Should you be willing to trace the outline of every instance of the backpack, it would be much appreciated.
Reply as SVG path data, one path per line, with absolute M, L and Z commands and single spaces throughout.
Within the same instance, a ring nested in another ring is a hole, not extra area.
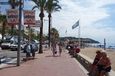
M 80 52 L 80 48 L 76 48 L 75 50 L 77 54 L 78 53 Z

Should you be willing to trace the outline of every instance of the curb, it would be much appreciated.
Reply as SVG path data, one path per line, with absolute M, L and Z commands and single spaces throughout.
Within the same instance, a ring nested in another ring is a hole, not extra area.
M 16 61 L 18 59 L 16 58 L 14 59 L 13 59 L 10 61 L 6 63 L 2 63 L 0 66 L 0 70 L 1 69 L 7 66 L 9 64 L 7 63 L 12 63 Z
M 77 62 L 77 63 L 86 76 L 89 76 L 87 75 L 88 71 L 77 61 L 74 57 L 74 61 Z

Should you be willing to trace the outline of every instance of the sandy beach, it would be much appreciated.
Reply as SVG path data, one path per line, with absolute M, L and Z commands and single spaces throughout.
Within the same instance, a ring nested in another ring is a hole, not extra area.
M 91 59 L 95 59 L 94 58 L 96 54 L 95 52 L 100 49 L 102 48 L 94 48 L 92 47 L 88 48 L 90 47 L 82 49 L 81 48 L 81 53 L 91 58 Z M 114 60 L 115 56 L 115 51 L 113 51 L 109 49 L 106 50 L 108 56 L 109 56 L 110 59 L 112 64 L 112 70 L 114 70 L 115 72 L 115 58 Z

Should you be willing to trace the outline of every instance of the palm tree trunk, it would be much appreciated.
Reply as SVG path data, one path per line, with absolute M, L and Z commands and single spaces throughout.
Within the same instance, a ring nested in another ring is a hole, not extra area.
M 48 45 L 50 48 L 51 37 L 50 33 L 51 33 L 50 29 L 51 31 L 51 16 L 50 12 L 48 16 L 49 20 L 49 25 L 48 29 L 49 33 L 48 34 L 48 38 L 49 42 Z
M 43 53 L 42 40 L 43 42 L 42 38 L 43 40 L 43 20 L 44 14 L 42 10 L 40 14 L 39 14 L 41 22 L 40 31 L 40 42 L 39 49 L 39 53 Z

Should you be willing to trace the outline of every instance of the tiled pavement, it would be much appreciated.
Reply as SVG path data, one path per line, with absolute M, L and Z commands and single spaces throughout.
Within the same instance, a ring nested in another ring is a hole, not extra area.
M 77 62 L 76 62 L 74 58 L 70 58 L 72 57 L 65 51 L 64 53 L 63 51 L 61 57 L 58 56 L 54 57 L 52 56 L 52 52 L 49 50 L 45 50 L 43 54 L 36 54 L 36 59 L 27 61 L 28 62 L 25 62 L 20 64 L 22 65 L 17 67 L 16 65 L 12 64 L 6 66 L 6 64 L 4 68 L 0 70 L 0 76 L 87 76 L 84 72 L 80 67 Z

